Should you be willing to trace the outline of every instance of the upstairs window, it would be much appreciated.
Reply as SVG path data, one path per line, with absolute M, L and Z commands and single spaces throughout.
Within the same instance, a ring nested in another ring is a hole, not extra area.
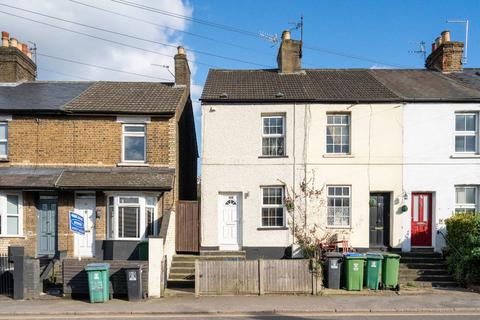
M 326 141 L 326 152 L 334 154 L 350 154 L 350 114 L 327 114 Z
M 475 186 L 457 186 L 455 191 L 455 197 L 456 201 L 455 210 L 456 213 L 474 213 L 477 211 L 478 195 L 478 188 Z
M 8 157 L 8 123 L 6 122 L 0 122 L 0 159 L 7 159 Z
M 146 126 L 143 124 L 123 124 L 122 162 L 133 162 L 146 163 Z
M 279 156 L 285 156 L 285 116 L 262 116 L 262 156 L 270 156 L 274 157 Z
M 455 152 L 460 153 L 478 153 L 478 114 L 474 113 L 455 113 Z

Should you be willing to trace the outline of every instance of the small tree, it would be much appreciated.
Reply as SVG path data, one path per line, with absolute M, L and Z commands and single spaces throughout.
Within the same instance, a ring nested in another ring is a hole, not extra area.
M 303 253 L 304 257 L 312 261 L 312 270 L 318 274 L 321 270 L 321 253 L 319 250 L 321 244 L 330 243 L 334 241 L 336 235 L 326 228 L 326 202 L 324 194 L 325 186 L 322 186 L 319 190 L 315 186 L 315 178 L 314 171 L 309 179 L 305 178 L 301 181 L 297 189 L 293 186 L 289 187 L 283 182 L 286 186 L 285 205 L 290 218 L 288 222 L 293 234 L 295 244 L 299 246 Z

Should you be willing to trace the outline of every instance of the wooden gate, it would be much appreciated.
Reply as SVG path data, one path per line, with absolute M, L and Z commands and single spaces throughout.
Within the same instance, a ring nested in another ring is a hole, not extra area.
M 199 201 L 178 201 L 176 215 L 175 219 L 176 223 L 176 252 L 181 253 L 198 253 L 200 245 L 200 220 Z

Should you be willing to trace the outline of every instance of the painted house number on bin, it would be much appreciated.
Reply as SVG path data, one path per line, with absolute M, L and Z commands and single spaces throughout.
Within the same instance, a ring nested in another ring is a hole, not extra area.
M 371 261 L 371 266 L 372 268 L 376 268 L 376 261 Z
M 359 264 L 357 263 L 353 263 L 353 270 L 355 271 L 359 271 Z
M 136 273 L 135 271 L 130 271 L 129 273 L 128 280 L 131 281 L 135 281 L 137 280 Z

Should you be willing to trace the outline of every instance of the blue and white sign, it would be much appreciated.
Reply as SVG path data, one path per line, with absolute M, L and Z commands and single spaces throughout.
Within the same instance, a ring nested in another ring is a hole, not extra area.
M 84 217 L 72 211 L 69 212 L 70 229 L 72 232 L 80 234 L 85 234 L 85 228 Z

